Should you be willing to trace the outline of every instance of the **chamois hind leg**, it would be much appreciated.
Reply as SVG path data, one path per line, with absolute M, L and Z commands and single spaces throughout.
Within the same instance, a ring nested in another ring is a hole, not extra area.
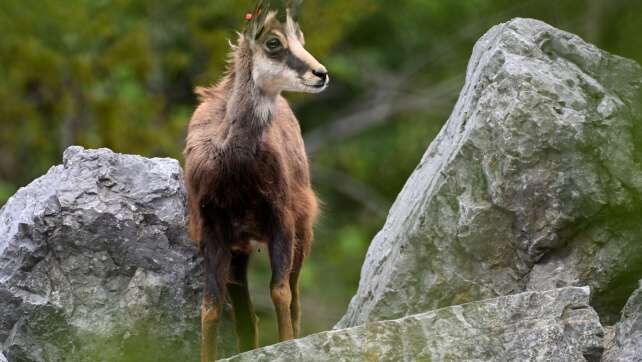
M 231 273 L 233 280 L 228 285 L 228 292 L 231 298 L 234 310 L 237 339 L 237 344 L 239 352 L 243 352 L 258 348 L 258 341 L 257 320 L 250 297 L 248 288 L 247 271 L 250 255 L 243 252 L 237 252 L 232 254 Z
M 271 296 L 274 304 L 277 317 L 280 341 L 293 339 L 294 335 L 290 309 L 292 298 L 290 286 L 290 277 L 292 264 L 293 248 L 293 237 L 289 236 L 287 232 L 279 230 L 274 238 L 269 242 L 269 249 L 272 272 L 271 286 Z
M 313 234 L 312 223 L 309 218 L 305 217 L 297 222 L 297 229 L 296 233 L 297 237 L 297 243 L 294 248 L 294 252 L 293 261 L 290 278 L 290 284 L 292 299 L 290 311 L 292 320 L 294 337 L 296 338 L 300 337 L 301 329 L 301 309 L 299 285 L 299 279 L 302 267 L 305 259 L 309 253 Z
M 300 338 L 301 322 L 301 309 L 299 287 L 299 278 L 305 255 L 302 246 L 296 245 L 294 252 L 294 258 L 290 278 L 290 289 L 292 298 L 291 301 L 290 309 L 293 331 L 293 338 Z
M 221 233 L 208 225 L 203 227 L 204 237 L 202 240 L 205 271 L 205 281 L 201 313 L 202 340 L 201 351 L 201 362 L 215 362 L 217 353 L 217 343 L 218 325 L 222 312 L 222 305 L 225 297 L 226 285 L 228 277 L 231 255 L 228 249 L 221 245 L 220 241 Z

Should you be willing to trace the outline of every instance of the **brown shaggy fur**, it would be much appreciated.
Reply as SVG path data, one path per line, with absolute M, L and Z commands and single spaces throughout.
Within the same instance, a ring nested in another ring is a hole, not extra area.
M 214 360 L 217 322 L 221 313 L 221 304 L 228 293 L 233 304 L 240 351 L 256 348 L 258 339 L 256 321 L 247 289 L 247 266 L 253 240 L 267 244 L 272 268 L 271 291 L 279 323 L 279 331 L 282 341 L 299 335 L 300 314 L 298 283 L 300 269 L 309 251 L 313 233 L 312 227 L 318 212 L 317 200 L 311 186 L 308 162 L 298 122 L 286 100 L 281 95 L 267 96 L 254 86 L 252 78 L 252 54 L 247 40 L 241 38 L 239 45 L 234 52 L 229 71 L 221 82 L 212 87 L 198 90 L 201 101 L 189 124 L 185 153 L 189 211 L 189 229 L 191 237 L 197 241 L 205 260 L 206 278 L 203 305 L 203 361 Z M 261 119 L 259 109 L 271 103 L 271 111 L 267 119 Z

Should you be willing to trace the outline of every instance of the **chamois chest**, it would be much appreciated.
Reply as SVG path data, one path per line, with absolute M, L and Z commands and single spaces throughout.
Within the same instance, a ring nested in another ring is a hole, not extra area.
M 212 188 L 213 194 L 211 199 L 214 207 L 218 210 L 217 214 L 222 214 L 233 227 L 234 243 L 252 239 L 260 240 L 268 231 L 270 225 L 274 220 L 276 210 L 282 208 L 286 202 L 287 188 L 288 183 L 281 155 L 267 143 L 261 142 L 255 149 L 244 147 L 233 147 L 229 149 L 228 162 L 224 163 L 225 169 L 220 170 L 219 176 Z
M 220 206 L 225 207 L 237 206 L 241 208 L 251 207 L 259 200 L 265 199 L 265 202 L 272 202 L 286 191 L 287 183 L 286 167 L 282 155 L 267 141 L 262 141 L 254 145 L 243 144 L 232 146 L 223 151 L 226 162 L 221 163 L 222 169 L 218 170 L 219 176 L 216 180 L 216 184 L 212 185 L 216 191 L 215 200 L 219 200 Z

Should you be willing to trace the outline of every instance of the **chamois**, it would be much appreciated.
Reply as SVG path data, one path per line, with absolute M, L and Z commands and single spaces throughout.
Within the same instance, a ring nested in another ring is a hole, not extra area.
M 214 86 L 196 89 L 202 101 L 195 111 L 189 124 L 185 152 L 189 213 L 188 224 L 190 235 L 197 243 L 204 258 L 205 278 L 201 315 L 202 329 L 201 362 L 212 362 L 216 357 L 216 338 L 222 304 L 228 293 L 233 306 L 239 352 L 258 347 L 257 321 L 248 291 L 247 269 L 253 241 L 267 244 L 272 272 L 270 289 L 277 316 L 280 341 L 298 337 L 300 330 L 299 274 L 304 260 L 309 253 L 313 232 L 312 228 L 318 212 L 318 202 L 311 185 L 309 167 L 298 121 L 281 93 L 286 90 L 318 94 L 328 86 L 329 78 L 326 68 L 304 49 L 304 38 L 297 21 L 297 10 L 302 0 L 290 1 L 275 11 L 270 8 L 269 1 L 260 0 L 254 13 L 246 15 L 247 27 L 232 50 L 228 68 L 222 80 Z

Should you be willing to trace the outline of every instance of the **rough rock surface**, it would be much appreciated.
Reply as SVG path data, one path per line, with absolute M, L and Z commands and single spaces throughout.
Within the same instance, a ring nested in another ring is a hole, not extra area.
M 594 305 L 605 321 L 614 321 L 642 273 L 642 202 L 642 116 L 636 105 L 641 104 L 642 69 L 635 62 L 608 54 L 572 35 L 536 20 L 516 19 L 493 28 L 477 42 L 469 64 L 465 86 L 450 118 L 423 158 L 396 201 L 383 228 L 372 242 L 362 269 L 359 288 L 346 314 L 336 328 L 355 326 L 367 321 L 391 319 L 441 307 L 529 290 L 544 290 L 566 286 L 590 285 L 594 293 Z
M 181 170 L 178 161 L 117 154 L 105 149 L 91 151 L 72 146 L 64 154 L 64 162 L 14 195 L 0 211 L 0 349 L 10 361 L 163 361 L 196 360 L 199 352 L 199 319 L 201 268 L 197 254 L 185 232 L 185 197 Z
M 633 294 L 623 309 L 620 322 L 616 325 L 613 339 L 604 357 L 603 361 L 608 362 L 617 362 L 621 361 L 632 362 L 638 362 L 642 361 L 642 281 L 640 281 L 640 287 Z
M 572 287 L 544 292 L 530 292 L 445 308 L 396 320 L 370 323 L 346 329 L 325 332 L 238 355 L 227 360 L 231 362 L 280 361 L 494 361 L 598 361 L 602 352 L 601 344 L 604 332 L 596 313 L 589 305 L 589 289 Z

